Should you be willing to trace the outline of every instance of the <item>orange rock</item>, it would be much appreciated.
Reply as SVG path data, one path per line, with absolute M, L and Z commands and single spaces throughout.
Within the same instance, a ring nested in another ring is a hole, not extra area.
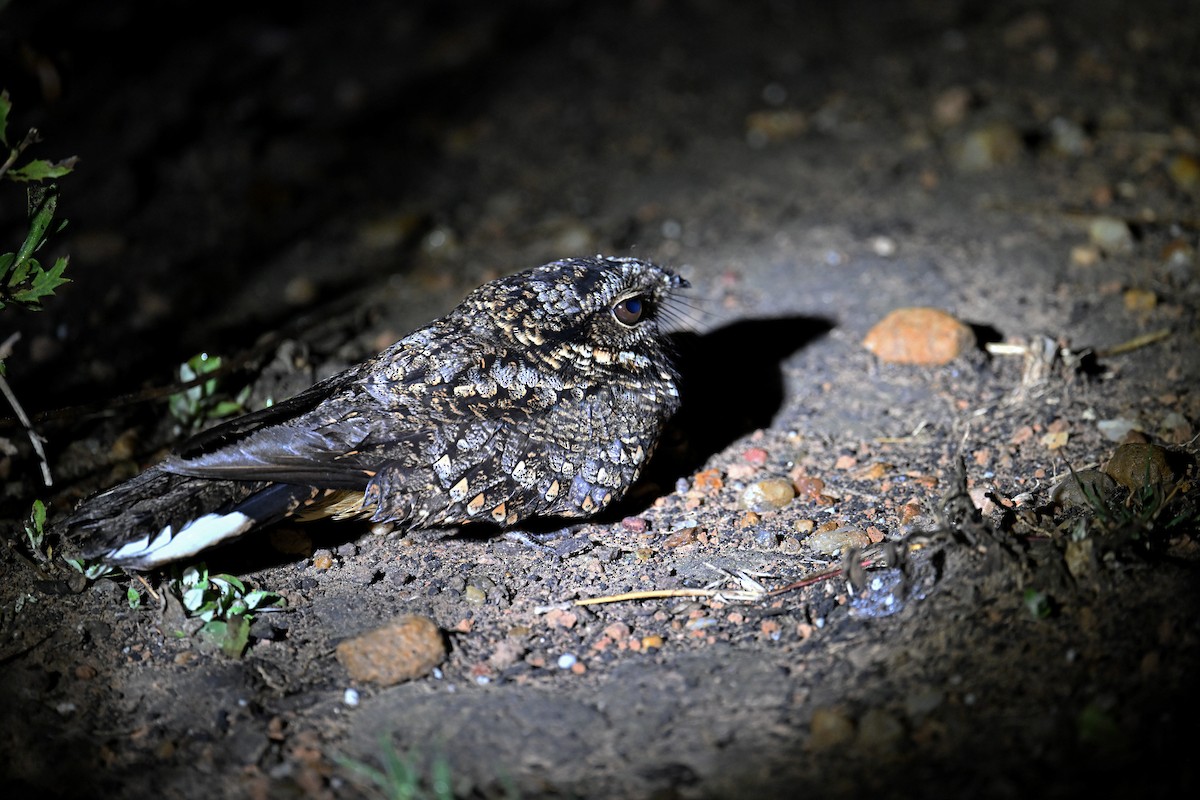
M 341 642 L 336 649 L 336 658 L 346 669 L 353 679 L 388 686 L 426 675 L 446 657 L 446 647 L 438 626 L 428 617 L 406 614 L 379 628 Z
M 949 363 L 975 344 L 975 337 L 971 328 L 946 312 L 933 308 L 909 307 L 892 311 L 868 332 L 862 343 L 864 347 L 885 362 L 933 366 Z

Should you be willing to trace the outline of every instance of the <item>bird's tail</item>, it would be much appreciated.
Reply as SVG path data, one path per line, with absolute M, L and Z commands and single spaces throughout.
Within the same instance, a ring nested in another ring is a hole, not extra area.
M 85 557 L 126 568 L 146 570 L 189 556 L 216 544 L 241 535 L 255 527 L 282 519 L 313 498 L 316 490 L 307 486 L 267 482 L 212 480 L 175 474 L 154 466 L 134 478 L 88 500 L 57 526 Z

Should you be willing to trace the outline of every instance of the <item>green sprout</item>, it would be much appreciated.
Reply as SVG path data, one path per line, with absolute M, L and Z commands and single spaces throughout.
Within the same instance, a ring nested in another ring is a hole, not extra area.
M 49 560 L 53 554 L 46 552 L 43 548 L 45 544 L 45 524 L 48 510 L 42 500 L 35 500 L 32 506 L 29 518 L 24 527 L 25 534 L 31 551 L 38 560 L 44 562 Z
M 248 590 L 245 584 L 237 577 L 227 574 L 210 575 L 205 563 L 186 567 L 170 584 L 170 589 L 179 599 L 188 615 L 203 622 L 200 632 L 216 642 L 227 655 L 236 658 L 243 654 L 248 644 L 250 624 L 256 612 L 277 611 L 284 601 L 278 594 L 264 590 Z
M 453 800 L 454 795 L 450 765 L 444 756 L 436 756 L 429 765 L 427 777 L 423 775 L 415 753 L 399 753 L 389 735 L 380 736 L 380 758 L 382 769 L 361 761 L 342 756 L 335 757 L 335 760 L 354 782 L 373 796 L 393 800 Z
M 172 416 L 186 428 L 197 430 L 207 421 L 221 419 L 243 412 L 251 390 L 251 386 L 246 386 L 232 399 L 218 391 L 218 379 L 213 376 L 169 397 L 169 409 Z M 223 364 L 221 358 L 201 352 L 179 366 L 180 381 L 190 383 L 219 370 Z
M 1032 588 L 1026 588 L 1023 594 L 1023 601 L 1026 607 L 1035 619 L 1045 619 L 1051 617 L 1054 611 L 1054 607 L 1053 600 L 1045 593 Z

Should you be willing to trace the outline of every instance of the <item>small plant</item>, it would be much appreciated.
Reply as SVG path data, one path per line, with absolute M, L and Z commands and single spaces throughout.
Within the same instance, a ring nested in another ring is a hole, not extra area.
M 43 563 L 48 562 L 52 557 L 52 552 L 46 549 L 44 528 L 47 514 L 46 505 L 40 500 L 35 500 L 32 507 L 28 521 L 24 524 L 24 529 L 29 548 L 34 558 Z
M 7 91 L 0 91 L 0 146 L 9 150 L 8 155 L 0 164 L 0 182 L 5 180 L 30 184 L 26 193 L 26 202 L 30 224 L 23 242 L 15 251 L 0 253 L 0 310 L 12 304 L 34 311 L 41 310 L 43 301 L 69 280 L 63 276 L 68 263 L 68 256 L 59 257 L 49 269 L 44 268 L 35 255 L 46 242 L 51 232 L 57 233 L 65 227 L 66 221 L 53 224 L 58 201 L 57 187 L 53 184 L 41 185 L 46 181 L 65 176 L 72 171 L 77 160 L 74 156 L 55 163 L 37 158 L 17 167 L 17 162 L 27 148 L 39 140 L 37 129 L 30 129 L 20 141 L 10 144 L 8 136 L 8 118 L 12 107 Z M 13 409 L 26 432 L 39 461 L 44 484 L 48 487 L 53 483 L 42 441 L 6 380 L 5 360 L 19 334 L 15 333 L 0 345 L 0 391 Z
M 169 411 L 184 428 L 197 430 L 207 421 L 228 417 L 243 411 L 251 390 L 250 386 L 244 387 L 233 399 L 218 392 L 218 379 L 214 376 L 169 397 Z M 220 357 L 201 352 L 179 366 L 179 377 L 182 382 L 189 383 L 220 369 L 223 363 Z
M 380 758 L 382 769 L 361 761 L 341 756 L 334 758 L 338 764 L 354 782 L 373 795 L 391 800 L 453 800 L 454 796 L 450 767 L 445 756 L 435 757 L 430 764 L 428 777 L 424 777 L 415 753 L 402 754 L 398 752 L 390 737 L 385 735 L 380 738 Z
M 278 610 L 284 601 L 278 594 L 264 590 L 248 590 L 244 583 L 235 576 L 227 574 L 210 575 L 205 563 L 186 567 L 170 584 L 171 590 L 179 599 L 189 616 L 204 621 L 200 633 L 216 641 L 226 654 L 236 658 L 243 654 L 248 644 L 250 623 L 256 612 Z
M 1054 601 L 1045 593 L 1032 588 L 1026 588 L 1023 594 L 1023 601 L 1026 607 L 1035 619 L 1046 619 L 1052 616 L 1054 612 Z
M 0 254 L 0 310 L 10 303 L 34 310 L 40 310 L 42 301 L 68 280 L 62 276 L 68 264 L 68 257 L 59 257 L 48 270 L 33 256 L 46 241 L 51 231 L 57 206 L 57 193 L 55 184 L 29 186 L 27 200 L 30 228 L 18 251 Z M 13 181 L 38 184 L 70 174 L 77 160 L 73 157 L 57 162 L 35 159 L 17 168 L 16 162 L 28 147 L 39 140 L 37 129 L 31 129 L 20 142 L 10 144 L 7 134 L 7 125 L 11 104 L 7 92 L 0 92 L 0 145 L 10 150 L 7 157 L 0 165 L 0 177 Z M 60 232 L 67 223 L 63 220 L 52 232 Z

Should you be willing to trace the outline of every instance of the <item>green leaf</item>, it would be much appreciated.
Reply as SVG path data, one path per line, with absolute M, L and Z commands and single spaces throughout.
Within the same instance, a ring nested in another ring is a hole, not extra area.
M 6 132 L 9 113 L 11 109 L 11 104 L 7 91 L 0 91 L 0 142 L 7 147 L 8 144 Z
M 61 276 L 68 263 L 68 257 L 60 257 L 49 271 L 44 270 L 31 259 L 28 263 L 34 266 L 32 283 L 28 289 L 21 290 L 13 293 L 12 297 L 14 301 L 32 308 L 39 308 L 41 300 L 46 297 L 54 295 L 55 289 L 72 281 Z
M 46 188 L 41 197 L 37 198 L 34 191 L 30 190 L 30 201 L 33 206 L 31 216 L 30 229 L 23 244 L 17 253 L 16 264 L 18 268 L 31 257 L 33 253 L 43 242 L 57 207 L 57 196 L 54 185 Z
M 18 169 L 10 169 L 6 175 L 13 180 L 21 182 L 42 181 L 49 179 L 58 178 L 69 174 L 73 169 L 79 158 L 74 156 L 58 162 L 52 162 L 42 159 L 34 159 Z
M 245 584 L 238 578 L 230 574 L 223 573 L 213 577 L 213 580 L 220 580 L 221 582 L 226 583 L 238 589 L 239 592 L 245 592 Z
M 243 409 L 243 405 L 237 401 L 231 400 L 225 400 L 217 403 L 207 415 L 211 419 L 218 419 L 230 416 L 238 413 Z
M 36 530 L 40 533 L 44 530 L 44 526 L 47 514 L 47 510 L 45 504 L 39 499 L 33 502 L 31 514 L 31 520 Z
M 126 593 L 129 608 L 136 609 L 140 607 L 141 603 L 141 595 L 135 587 L 129 586 Z
M 191 611 L 195 612 L 201 609 L 205 604 L 205 593 L 203 588 L 196 586 L 185 591 L 181 599 L 184 607 Z

